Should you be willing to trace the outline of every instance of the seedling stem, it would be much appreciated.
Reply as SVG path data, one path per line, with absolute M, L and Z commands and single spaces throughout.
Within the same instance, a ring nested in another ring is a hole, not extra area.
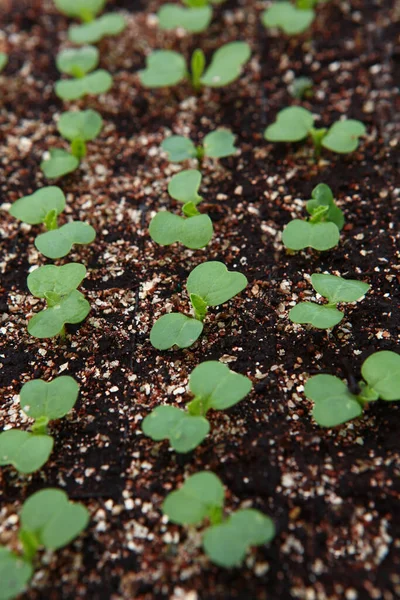
M 200 80 L 202 75 L 204 71 L 206 62 L 204 52 L 200 49 L 196 49 L 193 53 L 191 59 L 191 78 L 193 87 L 196 92 L 200 91 L 202 85 Z
M 37 552 L 38 548 L 40 544 L 39 541 L 34 533 L 30 531 L 26 531 L 22 530 L 19 534 L 19 538 L 21 542 L 23 549 L 23 554 L 26 561 L 32 562 Z
M 55 209 L 51 209 L 47 214 L 44 221 L 44 224 L 47 230 L 53 230 L 58 228 L 57 214 L 57 210 Z
M 79 160 L 86 156 L 87 150 L 85 141 L 81 138 L 75 138 L 71 143 L 71 151 L 72 155 L 76 157 Z
M 32 433 L 39 435 L 46 435 L 48 432 L 47 426 L 49 422 L 49 419 L 45 416 L 41 416 L 43 417 L 39 417 L 31 427 Z
M 315 127 L 311 128 L 310 133 L 314 146 L 314 152 L 315 158 L 319 158 L 322 148 L 322 141 L 328 131 L 327 128 L 313 128 Z

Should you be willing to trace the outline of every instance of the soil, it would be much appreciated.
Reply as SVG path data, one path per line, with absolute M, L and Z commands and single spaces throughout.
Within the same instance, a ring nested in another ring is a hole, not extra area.
M 318 372 L 334 374 L 356 385 L 364 359 L 377 350 L 397 350 L 400 336 L 399 297 L 400 272 L 398 178 L 398 97 L 399 53 L 395 37 L 399 6 L 391 0 L 333 0 L 318 7 L 318 17 L 309 33 L 290 39 L 263 29 L 259 17 L 267 2 L 229 1 L 217 8 L 209 31 L 200 35 L 158 31 L 155 15 L 161 2 L 110 1 L 107 9 L 121 11 L 129 23 L 123 35 L 100 42 L 101 65 L 114 75 L 114 87 L 105 95 L 68 104 L 54 96 L 56 52 L 67 45 L 66 31 L 71 21 L 57 13 L 50 1 L 0 0 L 0 45 L 11 57 L 0 79 L 1 205 L 1 427 L 27 427 L 29 422 L 19 411 L 18 392 L 26 380 L 72 374 L 82 386 L 79 401 L 69 416 L 51 425 L 56 444 L 47 465 L 36 474 L 21 477 L 9 466 L 0 470 L 0 543 L 17 549 L 18 513 L 26 497 L 44 487 L 62 487 L 73 500 L 84 502 L 92 514 L 89 528 L 73 543 L 57 553 L 42 553 L 25 599 L 156 600 L 335 600 L 394 599 L 400 596 L 399 439 L 400 405 L 378 402 L 371 405 L 363 417 L 338 428 L 323 430 L 311 418 L 312 405 L 303 395 L 304 380 Z M 46 262 L 32 244 L 41 228 L 22 225 L 8 215 L 9 204 L 47 184 L 38 166 L 49 147 L 67 147 L 56 131 L 55 121 L 69 105 L 99 110 L 106 124 L 98 140 L 88 143 L 88 155 L 79 170 L 57 182 L 67 195 L 66 219 L 85 219 L 97 229 L 96 243 L 75 249 L 59 263 L 82 261 L 89 271 L 82 288 L 93 309 L 84 324 L 68 327 L 68 341 L 34 339 L 27 334 L 26 321 L 43 305 L 27 291 L 26 276 L 31 269 Z M 226 486 L 226 512 L 249 505 L 273 517 L 278 533 L 270 544 L 252 550 L 241 569 L 223 570 L 211 564 L 202 551 L 199 530 L 170 525 L 160 511 L 163 498 L 189 475 L 205 469 L 214 471 Z M 240 152 L 236 157 L 203 163 L 202 208 L 214 221 L 215 236 L 205 250 L 157 246 L 148 235 L 149 220 L 160 207 L 178 209 L 167 193 L 168 178 L 183 167 L 169 163 L 159 144 L 171 132 L 190 136 L 196 142 L 220 125 L 233 129 Z M 227 412 L 211 414 L 211 434 L 192 454 L 176 455 L 165 442 L 155 444 L 141 433 L 140 422 L 155 406 L 165 403 L 183 407 L 191 396 L 185 391 L 189 374 L 200 361 L 218 359 L 251 378 L 255 387 L 248 398 Z M 192 269 L 205 260 L 218 260 L 248 276 L 249 286 L 237 298 L 210 312 L 202 338 L 190 349 L 159 352 L 149 344 L 149 330 L 157 317 L 173 309 L 190 310 L 184 282 Z M 224 43 L 238 38 L 249 42 L 254 53 L 240 80 L 223 90 L 205 90 L 195 98 L 187 84 L 151 92 L 140 87 L 137 72 L 151 48 L 174 48 L 188 56 L 199 45 L 209 54 Z M 294 103 L 287 86 L 299 74 L 314 79 L 314 96 L 301 104 L 319 116 L 318 125 L 329 125 L 343 115 L 364 121 L 369 132 L 357 151 L 347 156 L 325 152 L 317 164 L 308 144 L 268 144 L 262 133 L 281 108 Z M 338 247 L 322 254 L 310 250 L 288 255 L 281 243 L 281 230 L 290 219 L 304 214 L 304 202 L 320 181 L 330 185 L 347 221 Z M 287 311 L 301 298 L 312 298 L 311 273 L 326 272 L 369 282 L 371 289 L 362 301 L 344 307 L 345 318 L 330 334 L 290 323 Z

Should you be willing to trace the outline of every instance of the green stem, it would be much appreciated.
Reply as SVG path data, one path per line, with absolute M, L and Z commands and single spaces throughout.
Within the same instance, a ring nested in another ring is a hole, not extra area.
M 198 396 L 188 403 L 187 407 L 188 413 L 192 416 L 201 416 L 205 417 L 208 409 L 207 404 L 207 403 L 202 397 Z
M 222 507 L 216 506 L 214 506 L 210 511 L 208 516 L 212 525 L 216 525 L 222 523 L 223 519 L 223 511 Z
M 47 435 L 48 431 L 47 427 L 49 422 L 48 418 L 44 416 L 41 416 L 35 420 L 35 422 L 32 426 L 32 433 L 36 435 Z
M 200 168 L 201 170 L 203 163 L 203 161 L 205 156 L 205 152 L 203 146 L 199 145 L 196 148 L 196 157 L 198 161 L 199 170 Z
M 87 153 L 87 149 L 85 141 L 81 138 L 76 138 L 72 141 L 71 146 L 71 154 L 76 157 L 79 161 L 84 157 L 85 157 Z
M 327 128 L 315 128 L 313 127 L 309 132 L 313 142 L 314 146 L 314 155 L 316 159 L 320 157 L 321 152 L 322 148 L 322 141 L 325 136 L 327 132 Z
M 204 52 L 200 49 L 195 49 L 192 55 L 191 60 L 191 79 L 192 85 L 195 91 L 199 92 L 202 86 L 201 77 L 204 71 L 205 67 L 205 57 Z
M 56 209 L 52 209 L 47 213 L 43 222 L 47 230 L 53 230 L 58 228 L 57 212 Z
M 29 531 L 21 530 L 19 534 L 19 538 L 21 542 L 23 549 L 23 555 L 25 560 L 31 562 L 35 556 L 39 546 L 39 542 L 35 534 Z

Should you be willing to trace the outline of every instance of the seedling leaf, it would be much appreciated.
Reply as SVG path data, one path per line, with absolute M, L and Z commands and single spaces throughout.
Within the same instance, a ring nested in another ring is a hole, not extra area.
M 84 141 L 89 141 L 95 139 L 99 134 L 103 125 L 103 121 L 100 115 L 97 111 L 89 109 L 84 111 L 67 111 L 62 114 L 57 125 L 58 130 L 64 139 L 72 141 L 78 138 Z
M 59 228 L 43 233 L 36 237 L 35 242 L 35 246 L 44 256 L 55 259 L 65 256 L 69 253 L 74 244 L 89 244 L 95 239 L 96 235 L 94 228 L 87 224 L 79 221 L 75 221 L 66 224 Z
M 198 338 L 202 332 L 203 328 L 203 323 L 199 320 L 188 317 L 180 313 L 170 313 L 159 318 L 152 327 L 150 334 L 150 342 L 156 349 L 165 350 L 170 348 L 175 345 L 181 348 L 185 348 L 191 346 Z
M 194 249 L 201 248 L 207 245 L 211 239 L 213 234 L 213 227 L 211 219 L 206 215 L 199 215 L 186 219 L 177 215 L 164 211 L 156 214 L 152 220 L 149 227 L 149 232 L 152 239 L 157 243 L 161 245 L 169 245 L 175 242 L 179 242 L 188 248 Z
M 42 467 L 47 461 L 53 448 L 53 438 L 48 435 L 39 435 L 16 429 L 11 429 L 0 433 L 0 465 L 6 465 L 10 464 L 21 473 L 26 474 L 36 471 Z
M 82 504 L 69 502 L 67 495 L 63 491 L 50 488 L 37 492 L 28 498 L 23 506 L 20 517 L 22 528 L 21 533 L 26 532 L 35 535 L 39 544 L 50 550 L 56 550 L 66 545 L 78 536 L 87 526 L 89 519 L 89 514 L 86 508 Z
M 65 324 L 76 324 L 84 320 L 90 311 L 90 304 L 79 291 L 74 290 L 67 296 L 62 297 L 57 304 L 43 310 L 32 317 L 28 323 L 28 332 L 33 336 L 39 338 L 50 338 L 62 333 Z
M 192 372 L 189 379 L 189 389 L 194 395 L 196 400 L 200 401 L 205 409 L 204 413 L 210 408 L 217 410 L 223 410 L 232 406 L 239 402 L 251 391 L 252 385 L 251 380 L 245 376 L 232 371 L 224 364 L 217 361 L 206 361 L 197 366 Z
M 400 355 L 394 352 L 388 351 L 381 351 L 373 354 L 364 361 L 361 371 L 363 377 L 368 384 L 379 396 L 382 400 L 389 401 L 400 400 Z
M 212 87 L 219 87 L 224 86 L 236 80 L 240 74 L 243 66 L 250 58 L 251 52 L 249 45 L 244 42 L 231 42 L 218 49 L 214 54 L 210 65 L 206 70 L 200 81 L 204 85 Z
M 24 591 L 29 581 L 33 574 L 33 567 L 31 563 L 23 559 L 7 549 L 7 548 L 0 546 L 0 579 L 1 583 L 0 600 L 12 600 Z
M 42 161 L 40 166 L 46 178 L 53 179 L 60 177 L 72 172 L 78 168 L 79 164 L 79 160 L 67 151 L 60 149 L 49 149 L 50 158 Z
M 58 97 L 64 100 L 75 100 L 83 97 L 86 95 L 98 95 L 106 92 L 111 88 L 113 81 L 111 76 L 105 69 L 99 69 L 80 78 L 74 79 L 57 81 L 55 85 L 55 92 Z
M 306 383 L 304 390 L 305 395 L 315 403 L 312 413 L 314 418 L 318 424 L 324 427 L 334 427 L 352 419 L 358 417 L 362 414 L 362 407 L 355 397 L 349 391 L 346 385 L 338 378 L 330 375 L 320 374 L 309 379 Z
M 300 302 L 291 309 L 289 313 L 289 318 L 293 323 L 310 324 L 315 327 L 321 329 L 327 329 L 333 327 L 339 323 L 344 317 L 343 313 L 335 308 L 317 304 L 312 302 Z
M 334 152 L 341 153 L 349 153 L 354 151 L 357 149 L 359 142 L 359 137 L 363 136 L 366 132 L 366 128 L 362 122 L 355 120 L 349 119 L 347 120 L 339 121 L 333 124 L 322 141 L 322 146 Z
M 338 244 L 340 236 L 338 228 L 333 222 L 325 222 L 313 223 L 306 221 L 295 219 L 287 224 L 283 232 L 282 237 L 283 244 L 288 248 L 294 250 L 300 250 L 307 247 L 313 248 L 319 251 L 323 251 L 332 248 Z
M 370 288 L 370 285 L 356 280 L 347 280 L 340 277 L 327 274 L 313 274 L 311 277 L 311 281 L 312 285 L 317 292 L 329 300 L 330 303 L 347 302 L 353 302 L 358 300 L 367 293 Z
M 198 8 L 188 8 L 173 4 L 167 3 L 161 7 L 157 14 L 160 28 L 164 30 L 171 30 L 177 28 L 182 28 L 193 33 L 197 33 L 205 30 L 208 26 L 212 17 L 212 8 L 209 6 L 202 6 Z
M 296 106 L 283 109 L 277 115 L 276 121 L 271 125 L 267 127 L 264 133 L 264 137 L 269 141 L 278 142 L 295 142 L 304 139 L 308 134 L 313 125 L 314 119 L 312 113 L 301 107 Z
M 240 293 L 247 285 L 247 279 L 242 273 L 236 272 L 230 272 L 223 263 L 216 261 L 210 261 L 199 265 L 191 272 L 187 280 L 187 290 L 190 296 L 193 294 L 198 296 L 205 302 L 207 306 L 216 306 L 222 304 Z
M 292 4 L 290 1 L 283 1 L 281 2 L 274 2 L 262 15 L 262 21 L 265 27 L 278 27 L 285 33 L 288 35 L 294 35 L 302 33 L 311 25 L 315 17 L 315 11 L 312 9 L 301 9 Z
M 59 11 L 68 16 L 78 18 L 84 20 L 90 20 L 104 8 L 106 0 L 54 0 L 56 6 Z
M 210 427 L 207 419 L 200 416 L 192 416 L 177 408 L 170 406 L 159 406 L 148 415 L 144 420 L 142 426 L 143 432 L 154 440 L 158 441 L 164 439 L 169 439 L 172 448 L 179 453 L 185 453 L 190 451 L 197 447 L 204 439 L 208 434 Z
M 116 36 L 124 30 L 126 26 L 126 21 L 122 15 L 114 13 L 106 14 L 88 23 L 80 25 L 70 25 L 68 32 L 68 37 L 71 42 L 78 44 L 93 44 L 98 42 L 103 38 L 107 36 Z
M 175 174 L 171 179 L 168 186 L 168 192 L 171 197 L 183 203 L 192 203 L 196 205 L 201 202 L 202 198 L 198 193 L 202 177 L 200 171 L 193 169 L 188 169 Z
M 182 136 L 174 135 L 163 140 L 161 146 L 164 151 L 168 153 L 168 159 L 173 162 L 182 162 L 185 160 L 192 158 L 196 158 L 197 154 L 197 151 L 195 146 L 191 140 Z
M 221 158 L 233 155 L 235 154 L 237 149 L 234 144 L 235 138 L 231 131 L 224 129 L 219 129 L 206 135 L 203 142 L 204 152 L 205 155 L 211 158 Z
M 186 65 L 185 60 L 182 55 L 174 51 L 164 50 L 156 50 L 146 57 L 146 68 L 138 73 L 141 82 L 144 87 L 153 88 L 175 85 L 185 78 L 186 74 Z
M 80 48 L 70 48 L 60 51 L 56 58 L 56 64 L 59 71 L 74 77 L 81 77 L 94 69 L 98 65 L 99 59 L 99 51 L 93 45 Z
M 45 298 L 47 293 L 52 292 L 60 296 L 65 296 L 78 287 L 86 275 L 86 268 L 81 263 L 70 263 L 61 266 L 49 265 L 45 265 L 36 269 L 28 275 L 27 282 L 28 288 L 33 295 L 39 298 Z
M 21 198 L 13 203 L 9 211 L 12 216 L 26 223 L 33 225 L 44 222 L 49 212 L 55 211 L 57 216 L 65 209 L 65 195 L 59 187 L 53 186 L 49 186 L 40 189 L 30 195 Z
M 215 510 L 222 509 L 224 501 L 224 489 L 218 477 L 210 472 L 204 471 L 189 477 L 179 490 L 174 491 L 168 495 L 163 504 L 162 510 L 168 517 L 172 521 L 178 524 L 196 524 L 200 522 Z
M 40 379 L 31 380 L 24 384 L 20 393 L 20 404 L 23 411 L 31 418 L 38 419 L 45 416 L 49 421 L 59 419 L 63 417 L 72 409 L 76 402 L 79 392 L 79 386 L 75 379 L 69 376 L 59 376 L 50 382 L 46 382 Z
M 328 209 L 324 219 L 333 223 L 341 230 L 344 224 L 344 215 L 340 208 L 336 206 L 332 192 L 329 186 L 323 183 L 321 183 L 314 188 L 311 195 L 312 199 L 307 202 L 306 208 L 310 215 L 321 206 L 326 206 Z

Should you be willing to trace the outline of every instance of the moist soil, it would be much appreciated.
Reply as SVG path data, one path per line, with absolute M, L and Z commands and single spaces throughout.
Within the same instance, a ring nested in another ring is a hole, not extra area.
M 399 222 L 396 106 L 399 57 L 395 36 L 399 8 L 390 0 L 331 1 L 318 7 L 318 16 L 310 32 L 292 39 L 265 30 L 259 21 L 266 2 L 230 1 L 215 9 L 210 30 L 200 35 L 159 31 L 154 15 L 162 2 L 114 1 L 107 8 L 123 12 L 128 24 L 124 34 L 100 42 L 101 65 L 113 74 L 114 86 L 106 95 L 65 104 L 54 95 L 56 53 L 68 44 L 66 34 L 70 20 L 57 13 L 50 2 L 2 0 L 0 45 L 11 57 L 0 79 L 1 201 L 1 425 L 27 428 L 30 421 L 19 412 L 18 394 L 22 384 L 32 378 L 50 379 L 62 373 L 74 376 L 82 386 L 78 403 L 70 415 L 50 427 L 56 443 L 48 463 L 36 474 L 20 477 L 12 467 L 0 468 L 0 543 L 17 549 L 18 514 L 25 499 L 40 488 L 59 487 L 91 510 L 90 526 L 76 541 L 58 552 L 39 554 L 36 572 L 24 599 L 198 600 L 373 599 L 392 600 L 400 595 L 399 441 L 400 407 L 395 403 L 374 402 L 360 419 L 325 431 L 311 417 L 312 404 L 303 396 L 304 381 L 314 373 L 333 373 L 356 387 L 363 360 L 377 350 L 399 350 Z M 89 272 L 81 288 L 93 307 L 85 323 L 68 327 L 68 341 L 34 339 L 27 333 L 26 322 L 43 304 L 28 293 L 25 277 L 35 266 L 47 263 L 32 244 L 41 228 L 23 225 L 7 215 L 10 203 L 48 184 L 40 170 L 41 157 L 51 147 L 67 148 L 54 125 L 61 112 L 71 106 L 97 109 L 105 119 L 100 138 L 88 144 L 88 155 L 79 170 L 57 182 L 68 196 L 64 219 L 82 219 L 96 227 L 97 240 L 88 247 L 77 247 L 58 263 L 83 262 Z M 270 544 L 252 550 L 241 568 L 224 570 L 211 564 L 202 551 L 200 530 L 169 524 L 161 511 L 162 500 L 189 475 L 205 469 L 214 471 L 226 486 L 226 511 L 251 506 L 273 517 L 278 534 Z M 148 224 L 158 208 L 180 211 L 167 192 L 169 177 L 187 165 L 171 165 L 159 145 L 170 132 L 189 136 L 197 143 L 218 126 L 230 127 L 237 137 L 238 155 L 221 161 L 204 160 L 201 210 L 211 216 L 216 234 L 205 250 L 189 251 L 179 245 L 160 247 L 149 238 Z M 189 374 L 198 363 L 218 359 L 251 378 L 254 386 L 250 396 L 227 412 L 211 414 L 211 433 L 196 451 L 178 456 L 166 442 L 155 443 L 141 433 L 141 420 L 160 403 L 184 407 L 190 396 L 186 390 Z M 150 345 L 149 331 L 156 318 L 172 310 L 190 311 L 185 282 L 190 271 L 205 260 L 218 260 L 248 276 L 248 289 L 226 304 L 210 310 L 203 337 L 190 349 L 159 352 Z M 250 42 L 253 54 L 240 80 L 222 90 L 205 90 L 195 97 L 187 83 L 155 92 L 141 88 L 137 74 L 152 48 L 173 48 L 189 56 L 195 47 L 203 47 L 208 58 L 223 43 L 239 39 Z M 287 85 L 300 74 L 314 79 L 314 95 L 301 103 L 318 116 L 317 125 L 328 126 L 342 116 L 363 120 L 369 132 L 357 151 L 347 156 L 325 152 L 317 163 L 308 144 L 269 144 L 262 133 L 281 108 L 294 103 Z M 308 250 L 289 255 L 281 244 L 281 231 L 287 222 L 301 214 L 313 188 L 320 182 L 330 185 L 347 221 L 338 247 L 323 253 Z M 367 281 L 372 287 L 363 300 L 344 307 L 345 319 L 329 333 L 291 324 L 287 312 L 298 300 L 314 298 L 309 276 L 316 271 Z

